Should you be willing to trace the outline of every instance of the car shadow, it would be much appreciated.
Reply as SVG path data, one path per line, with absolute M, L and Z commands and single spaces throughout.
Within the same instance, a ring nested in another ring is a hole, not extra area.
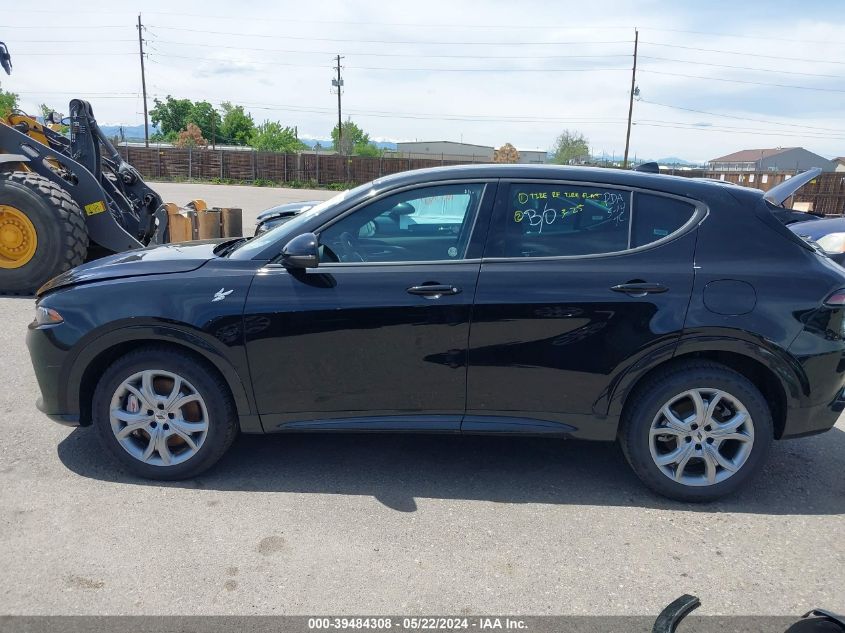
M 825 434 L 800 440 L 775 442 L 763 474 L 740 493 L 711 504 L 690 504 L 675 502 L 656 495 L 639 482 L 615 444 L 544 438 L 406 434 L 312 434 L 242 435 L 216 467 L 194 479 L 178 482 L 157 482 L 134 477 L 103 455 L 92 428 L 77 428 L 58 445 L 58 456 L 65 466 L 81 476 L 126 484 L 231 491 L 366 495 L 397 511 L 415 512 L 417 498 L 479 500 L 492 502 L 620 506 L 712 512 L 716 511 L 782 515 L 845 515 L 845 478 L 841 477 L 845 450 L 845 432 L 836 428 Z

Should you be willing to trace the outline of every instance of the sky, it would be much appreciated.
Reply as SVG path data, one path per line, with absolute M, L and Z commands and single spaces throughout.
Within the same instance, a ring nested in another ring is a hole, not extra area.
M 586 135 L 593 154 L 621 155 L 624 150 L 631 82 L 635 27 L 640 34 L 630 154 L 642 158 L 678 157 L 701 162 L 741 149 L 802 146 L 829 158 L 845 155 L 845 16 L 841 0 L 709 2 L 669 1 L 400 0 L 230 1 L 76 1 L 70 11 L 65 1 L 43 0 L 32 9 L 4 14 L 0 37 L 12 51 L 13 75 L 0 75 L 0 87 L 20 94 L 22 108 L 33 113 L 42 102 L 66 114 L 69 98 L 89 99 L 100 124 L 136 125 L 143 122 L 137 24 L 139 11 L 144 25 L 148 103 L 166 96 L 243 104 L 257 122 L 271 119 L 297 128 L 302 138 L 327 138 L 337 119 L 337 97 L 332 92 L 334 55 L 342 54 L 343 112 L 377 140 L 448 140 L 496 146 L 509 142 L 520 149 L 549 149 L 565 128 Z

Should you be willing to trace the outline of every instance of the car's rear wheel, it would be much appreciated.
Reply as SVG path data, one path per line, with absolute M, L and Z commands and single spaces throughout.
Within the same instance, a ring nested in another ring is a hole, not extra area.
M 768 454 L 773 436 L 772 417 L 764 397 L 751 381 L 723 365 L 706 361 L 677 364 L 654 375 L 632 395 L 632 400 L 626 408 L 620 431 L 620 442 L 630 464 L 642 481 L 658 493 L 674 499 L 686 501 L 709 501 L 731 493 L 743 486 L 760 470 Z
M 132 352 L 114 362 L 104 373 L 95 391 L 93 402 L 93 420 L 100 439 L 107 450 L 132 473 L 143 477 L 168 480 L 192 477 L 212 466 L 232 443 L 238 430 L 237 417 L 226 385 L 218 374 L 190 354 L 166 348 L 151 347 Z

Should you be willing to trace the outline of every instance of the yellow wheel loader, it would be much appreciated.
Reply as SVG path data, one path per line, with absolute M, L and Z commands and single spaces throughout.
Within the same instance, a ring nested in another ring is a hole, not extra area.
M 100 254 L 121 252 L 171 241 L 169 225 L 177 206 L 163 203 L 160 196 L 145 183 L 138 171 L 125 161 L 98 126 L 89 103 L 75 98 L 69 105 L 69 138 L 56 131 L 51 124 L 63 123 L 62 119 L 53 113 L 46 125 L 20 112 L 13 112 L 0 119 L 0 294 L 29 294 L 54 276 Z M 0 41 L 0 65 L 10 74 L 11 63 L 7 47 Z M 180 226 L 176 239 L 190 239 L 193 234 Z M 194 201 L 193 211 L 203 211 L 206 205 L 201 201 Z

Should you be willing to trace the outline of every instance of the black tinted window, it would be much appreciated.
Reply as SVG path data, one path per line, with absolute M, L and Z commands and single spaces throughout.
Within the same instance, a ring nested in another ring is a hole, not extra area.
M 631 247 L 636 247 L 651 243 L 675 232 L 692 217 L 695 211 L 695 206 L 676 199 L 636 192 L 635 197 L 635 202 L 633 218 Z
M 531 257 L 585 255 L 621 251 L 628 248 L 631 192 L 617 189 L 556 184 L 514 184 L 509 185 L 508 201 L 504 211 L 500 208 L 490 235 L 486 257 Z
M 473 223 L 484 189 L 482 183 L 468 183 L 429 186 L 413 189 L 382 198 L 362 207 L 323 230 L 319 237 L 323 261 L 338 262 L 398 262 L 456 260 L 464 257 Z

